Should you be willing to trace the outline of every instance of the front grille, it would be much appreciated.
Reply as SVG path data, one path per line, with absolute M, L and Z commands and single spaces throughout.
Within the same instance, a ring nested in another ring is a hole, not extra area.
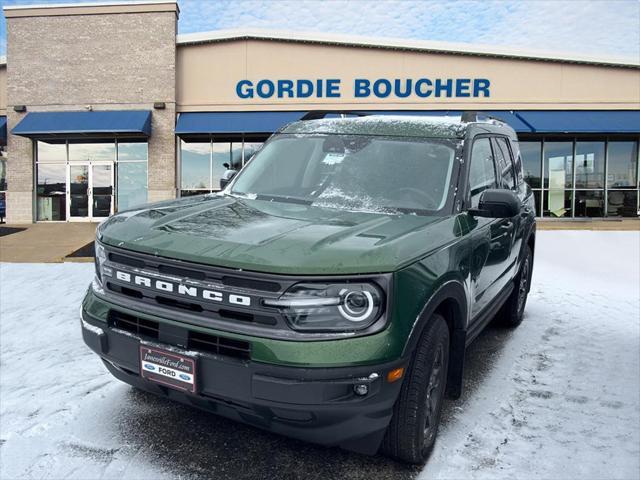
M 189 336 L 188 348 L 192 350 L 201 351 L 216 354 L 244 359 L 250 359 L 250 343 L 245 341 L 241 341 L 223 337 L 206 334 L 200 332 L 190 331 Z
M 159 322 L 151 321 L 121 312 L 112 310 L 109 314 L 109 325 L 112 327 L 129 332 L 141 337 L 155 339 L 159 339 Z
M 296 281 L 289 278 L 273 279 L 262 274 L 234 271 L 222 268 L 190 263 L 107 247 L 108 260 L 105 264 L 115 271 L 127 272 L 128 280 L 113 274 L 103 279 L 106 290 L 149 306 L 158 306 L 176 313 L 173 318 L 177 320 L 185 319 L 180 315 L 195 315 L 200 319 L 209 319 L 231 325 L 253 325 L 261 327 L 287 329 L 286 319 L 276 309 L 265 307 L 261 300 L 265 298 L 277 298 Z M 150 281 L 165 281 L 166 285 L 172 284 L 171 289 L 152 288 Z M 219 298 L 204 298 L 200 292 L 204 289 L 217 292 Z M 229 301 L 231 295 L 250 300 L 247 304 Z M 129 280 L 134 274 L 137 278 L 146 277 L 146 282 L 136 282 Z M 176 291 L 178 285 L 191 289 L 188 293 Z M 218 327 L 227 327 L 217 323 Z
M 249 342 L 208 334 L 181 327 L 171 327 L 171 331 L 163 331 L 164 325 L 158 322 L 148 320 L 122 312 L 111 310 L 108 317 L 108 322 L 111 327 L 131 333 L 143 339 L 149 339 L 158 340 L 162 343 L 192 350 L 246 360 L 250 359 L 251 346 Z M 180 339 L 186 339 L 186 343 Z

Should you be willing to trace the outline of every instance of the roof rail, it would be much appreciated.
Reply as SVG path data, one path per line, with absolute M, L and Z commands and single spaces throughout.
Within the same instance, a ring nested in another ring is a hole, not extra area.
M 325 118 L 328 114 L 334 114 L 344 116 L 348 115 L 357 116 L 366 116 L 371 114 L 359 111 L 351 111 L 329 110 L 313 110 L 305 114 L 300 120 L 304 121 L 307 120 L 312 120 Z
M 480 111 L 464 111 L 461 116 L 461 122 L 468 123 L 476 122 L 480 123 L 484 121 L 485 122 L 488 120 L 502 124 L 506 123 L 502 120 L 492 116 Z

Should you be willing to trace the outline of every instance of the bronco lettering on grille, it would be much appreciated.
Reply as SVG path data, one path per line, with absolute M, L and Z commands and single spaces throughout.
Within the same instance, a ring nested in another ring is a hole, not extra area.
M 155 279 L 139 275 L 121 271 L 116 271 L 115 276 L 117 280 L 128 283 L 149 288 L 163 292 L 173 293 L 190 297 L 199 298 L 210 301 L 219 302 L 227 301 L 228 303 L 247 307 L 251 305 L 251 298 L 247 296 L 235 294 L 226 294 L 226 293 L 190 285 L 179 284 L 164 280 Z

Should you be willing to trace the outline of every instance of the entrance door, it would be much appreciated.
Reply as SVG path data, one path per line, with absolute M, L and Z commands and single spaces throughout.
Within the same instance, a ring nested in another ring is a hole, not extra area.
M 69 221 L 88 221 L 99 220 L 107 217 L 113 213 L 113 163 L 74 163 L 68 165 L 67 189 L 68 201 L 67 217 Z
M 113 212 L 113 206 L 114 202 L 113 191 L 114 180 L 113 171 L 113 162 L 106 164 L 92 164 L 90 170 L 91 219 L 102 219 L 110 216 Z

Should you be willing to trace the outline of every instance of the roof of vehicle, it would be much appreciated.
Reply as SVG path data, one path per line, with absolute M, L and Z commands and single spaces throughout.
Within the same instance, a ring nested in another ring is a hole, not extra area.
M 445 138 L 462 138 L 470 124 L 462 121 L 457 117 L 415 116 L 371 115 L 367 116 L 338 118 L 328 118 L 298 121 L 289 124 L 281 129 L 279 133 L 304 134 L 341 134 L 364 135 Z

